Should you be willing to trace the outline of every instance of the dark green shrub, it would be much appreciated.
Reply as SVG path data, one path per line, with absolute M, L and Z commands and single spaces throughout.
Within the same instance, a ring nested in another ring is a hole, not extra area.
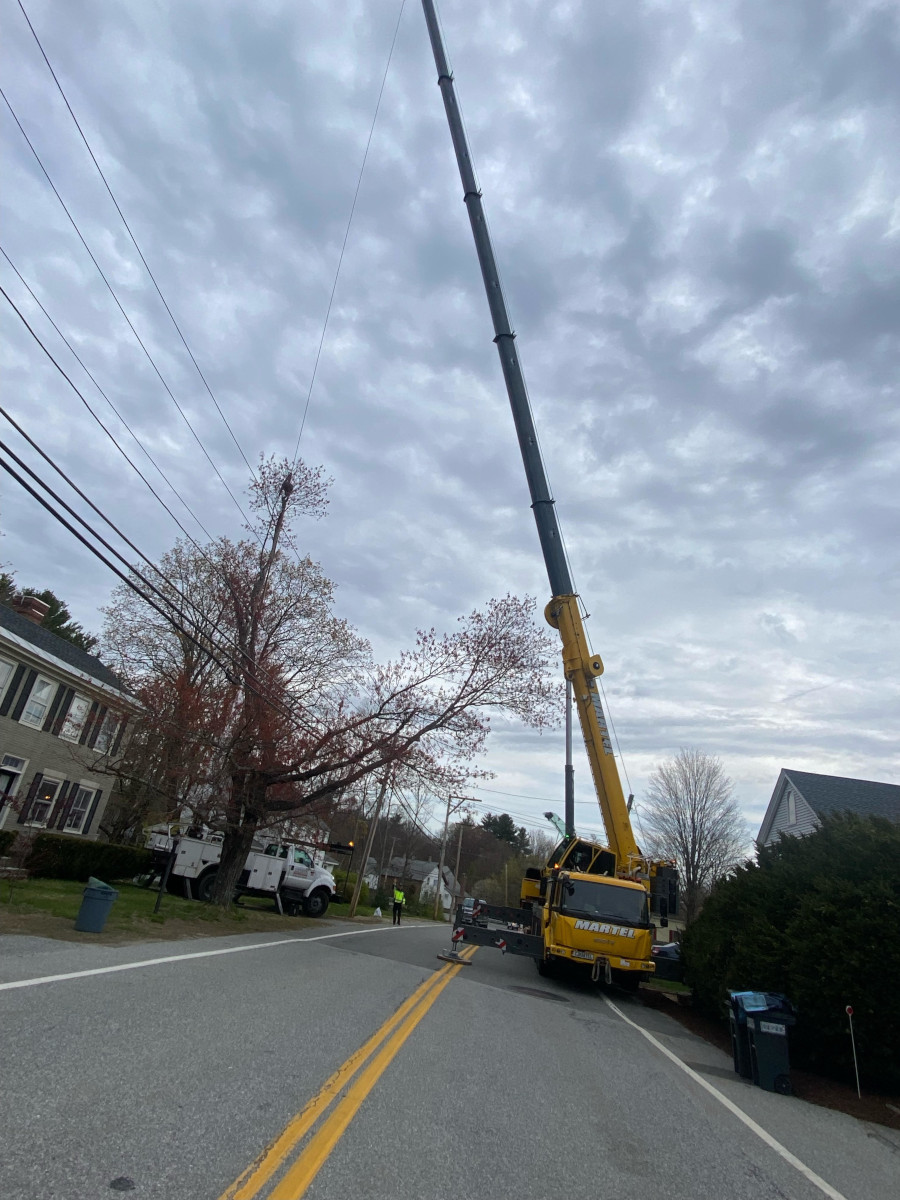
M 853 1070 L 846 1006 L 852 1004 L 861 1078 L 872 1086 L 900 1087 L 900 1022 L 897 1017 L 900 988 L 900 940 L 893 935 L 900 917 L 900 826 L 879 818 L 864 819 L 850 814 L 828 818 L 817 832 L 805 838 L 783 838 L 779 844 L 760 851 L 758 864 L 749 864 L 718 885 L 684 938 L 685 979 L 693 988 L 696 1007 L 721 1020 L 728 989 L 783 992 L 799 1010 L 798 1023 L 791 1036 L 791 1057 L 796 1064 L 850 1080 Z
M 25 865 L 31 874 L 38 877 L 85 881 L 92 875 L 106 882 L 118 879 L 129 879 L 136 875 L 150 871 L 151 852 L 144 848 L 78 840 L 72 837 L 43 833 L 35 837 L 31 852 Z
M 10 849 L 17 836 L 17 831 L 9 830 L 0 831 L 0 857 L 4 857 L 8 855 Z

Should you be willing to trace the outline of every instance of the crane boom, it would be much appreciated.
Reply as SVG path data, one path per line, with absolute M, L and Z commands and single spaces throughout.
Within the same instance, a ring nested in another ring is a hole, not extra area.
M 560 631 L 565 676 L 571 680 L 592 775 L 611 850 L 615 853 L 618 875 L 642 873 L 643 864 L 632 829 L 597 684 L 604 667 L 600 656 L 590 652 L 534 425 L 525 382 L 516 347 L 475 173 L 433 0 L 422 1 L 437 72 L 490 311 L 500 360 L 528 483 L 532 507 L 553 597 L 544 612 L 549 623 Z M 566 814 L 567 827 L 572 825 L 571 813 Z

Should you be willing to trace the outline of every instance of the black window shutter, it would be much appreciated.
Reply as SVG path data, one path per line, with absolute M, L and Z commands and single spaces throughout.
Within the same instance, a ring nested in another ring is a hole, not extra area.
M 103 793 L 101 789 L 95 792 L 94 799 L 89 810 L 83 827 L 81 833 L 86 836 L 89 833 L 98 805 Z
M 65 685 L 59 684 L 57 688 L 53 701 L 48 711 L 44 722 L 42 726 L 42 732 L 49 732 L 52 726 L 57 713 L 59 711 L 66 689 Z
M 42 781 L 43 777 L 43 773 L 36 773 L 29 789 L 18 817 L 18 824 L 24 824 L 29 814 L 33 801 Z
M 75 694 L 74 690 L 61 685 L 63 692 L 62 700 L 57 692 L 58 706 L 54 700 L 54 708 L 51 713 L 55 719 L 52 722 L 51 732 L 55 735 L 58 736 L 62 728 L 72 700 Z M 48 730 L 48 723 L 45 723 L 44 730 Z
M 79 740 L 79 745 L 85 745 L 87 742 L 92 730 L 95 718 L 99 708 L 99 703 L 95 700 L 91 706 L 90 710 Z
M 124 733 L 129 717 L 126 715 L 122 717 L 118 731 L 113 745 L 109 753 L 110 757 L 117 755 L 122 742 Z
M 66 800 L 70 788 L 77 794 L 77 786 L 70 781 L 66 780 L 62 784 L 57 794 L 56 800 L 47 820 L 47 828 L 52 829 L 62 808 L 67 807 Z
M 35 681 L 39 673 L 35 670 L 29 670 L 23 686 L 11 714 L 11 719 L 17 721 L 21 716 Z
M 26 672 L 26 668 L 23 664 L 19 664 L 14 672 L 13 677 L 8 687 L 0 708 L 0 716 L 5 716 L 8 712 L 22 679 Z
M 101 706 L 96 716 L 92 730 L 87 740 L 88 748 L 93 748 L 99 735 L 108 710 L 108 706 Z

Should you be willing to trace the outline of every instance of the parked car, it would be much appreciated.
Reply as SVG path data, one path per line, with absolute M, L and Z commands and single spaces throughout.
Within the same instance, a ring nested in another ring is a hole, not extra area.
M 483 914 L 487 904 L 485 900 L 481 899 L 477 900 L 471 897 L 467 897 L 463 902 L 462 907 L 462 920 L 464 924 L 475 924 L 486 927 L 487 925 L 487 918 Z
M 655 965 L 654 977 L 658 979 L 679 982 L 683 981 L 684 969 L 680 943 L 670 942 L 651 946 L 651 955 Z
M 651 955 L 656 958 L 662 958 L 676 961 L 680 961 L 681 957 L 681 947 L 679 943 L 672 942 L 653 945 L 651 949 Z

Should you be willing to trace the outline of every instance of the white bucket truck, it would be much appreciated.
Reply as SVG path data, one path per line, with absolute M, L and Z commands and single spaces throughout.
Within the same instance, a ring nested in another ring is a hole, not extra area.
M 237 894 L 274 898 L 278 911 L 297 916 L 320 917 L 325 913 L 335 893 L 334 875 L 315 862 L 316 852 L 298 844 L 260 835 L 255 838 L 238 882 Z M 223 835 L 193 825 L 182 833 L 183 826 L 158 825 L 150 828 L 147 845 L 153 853 L 153 876 L 162 876 L 176 845 L 177 852 L 169 874 L 169 881 L 177 880 L 176 888 L 189 898 L 208 902 L 211 898 L 220 859 Z

